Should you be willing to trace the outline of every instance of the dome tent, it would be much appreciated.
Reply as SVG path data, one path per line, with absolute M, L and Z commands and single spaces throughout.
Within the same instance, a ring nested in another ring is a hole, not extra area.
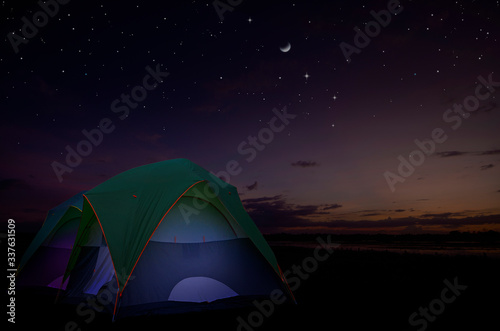
M 106 302 L 115 317 L 148 314 L 159 314 L 236 306 L 262 296 L 268 297 L 274 289 L 281 289 L 286 297 L 292 298 L 273 252 L 243 207 L 235 187 L 224 182 L 204 169 L 186 159 L 174 159 L 133 168 L 111 178 L 84 194 L 80 223 L 63 281 L 69 279 L 65 295 L 66 300 L 81 299 L 90 295 L 98 295 L 107 289 Z M 109 293 L 117 294 L 109 299 Z

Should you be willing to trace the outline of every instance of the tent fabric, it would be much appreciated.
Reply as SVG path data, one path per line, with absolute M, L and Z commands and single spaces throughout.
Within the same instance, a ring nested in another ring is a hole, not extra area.
M 106 245 L 100 226 L 96 221 L 87 225 L 83 232 L 82 239 L 74 249 L 73 252 L 78 251 L 79 253 L 76 260 L 72 265 L 70 281 L 68 285 L 68 290 L 64 297 L 72 299 L 66 301 L 76 301 L 84 299 L 88 294 L 95 295 L 103 285 L 113 278 L 114 274 L 114 270 L 109 253 L 109 249 Z
M 234 229 L 238 224 L 230 225 L 224 216 L 211 204 L 204 205 L 203 213 L 194 214 L 185 219 L 181 213 L 195 209 L 197 198 L 183 196 L 178 202 L 178 208 L 173 208 L 159 226 L 149 241 L 155 241 L 185 243 L 204 242 L 226 240 L 238 238 Z M 237 232 L 242 232 L 239 228 Z
M 48 287 L 65 289 L 66 282 L 63 283 L 63 278 L 71 253 L 80 221 L 81 215 L 81 211 L 77 207 L 70 205 L 66 210 L 57 223 L 48 231 L 50 223 L 46 223 L 44 230 L 40 236 L 37 235 L 30 246 L 32 248 L 23 256 L 23 260 L 18 269 L 18 275 L 17 282 L 20 287 Z
M 95 265 L 92 276 L 88 282 L 83 290 L 83 293 L 92 294 L 96 295 L 103 285 L 107 283 L 113 279 L 114 273 L 113 267 L 107 246 L 101 246 L 99 249 Z
M 40 263 L 58 256 L 65 268 L 59 267 L 55 273 L 43 280 L 47 287 L 58 283 L 65 289 L 63 301 L 77 303 L 91 296 L 96 297 L 114 295 L 105 307 L 117 317 L 156 313 L 168 313 L 218 307 L 229 307 L 242 304 L 244 298 L 268 296 L 274 289 L 281 288 L 293 299 L 273 252 L 243 207 L 235 187 L 224 182 L 204 169 L 186 159 L 175 159 L 142 166 L 120 173 L 76 198 L 55 208 L 30 247 L 32 256 L 47 255 Z M 71 219 L 72 229 L 65 226 Z M 54 249 L 65 250 L 54 253 Z M 59 212 L 66 207 L 66 213 Z
M 170 300 L 170 294 L 179 283 L 189 277 L 205 277 L 213 279 L 223 284 L 239 295 L 255 295 L 268 296 L 275 288 L 282 288 L 280 281 L 266 261 L 259 256 L 258 251 L 248 238 L 237 239 L 211 242 L 207 243 L 185 243 L 181 244 L 171 243 L 150 242 L 139 262 L 130 281 L 120 299 L 120 309 L 125 307 L 156 303 L 157 307 L 162 306 Z M 226 298 L 226 292 L 214 293 L 212 300 Z
M 72 213 L 67 215 L 66 214 L 70 206 L 76 207 L 81 213 L 83 201 L 83 194 L 87 191 L 82 191 L 72 197 L 49 211 L 41 229 L 37 233 L 35 237 L 29 246 L 21 259 L 18 269 L 19 272 L 26 264 L 31 257 L 53 231 L 57 224 L 64 221 L 65 218 L 70 218 L 76 216 Z

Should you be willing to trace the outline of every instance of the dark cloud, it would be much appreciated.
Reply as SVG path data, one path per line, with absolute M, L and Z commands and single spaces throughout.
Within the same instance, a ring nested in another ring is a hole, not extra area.
M 456 217 L 459 216 L 463 216 L 463 214 L 459 213 L 446 212 L 444 213 L 429 213 L 420 215 L 420 217 L 427 218 L 447 218 L 452 216 Z
M 492 164 L 489 164 L 481 166 L 481 170 L 485 170 L 493 168 L 495 166 Z
M 336 204 L 332 204 L 326 205 L 326 206 L 321 209 L 323 210 L 327 210 L 340 208 L 343 206 L 339 204 L 334 203 Z
M 300 161 L 300 160 L 298 161 L 290 164 L 293 166 L 302 167 L 302 168 L 309 167 L 318 166 L 320 165 L 316 162 L 312 161 Z
M 358 221 L 344 220 L 318 220 L 318 216 L 330 214 L 324 210 L 340 208 L 340 204 L 318 205 L 300 205 L 287 202 L 285 196 L 281 195 L 260 197 L 242 201 L 250 216 L 264 232 L 276 232 L 285 231 L 290 228 L 312 228 L 316 227 L 322 231 L 328 230 L 343 231 L 377 231 L 384 228 L 404 229 L 404 233 L 421 233 L 423 226 L 439 226 L 446 229 L 456 229 L 467 225 L 500 224 L 500 215 L 469 217 L 465 217 L 465 213 L 457 212 L 431 213 L 423 214 L 418 217 L 397 218 L 393 219 L 387 218 L 376 220 L 362 220 Z M 383 210 L 373 209 L 356 212 L 366 217 L 387 215 L 388 212 L 403 212 L 411 209 L 405 209 Z M 343 217 L 337 213 L 336 217 Z
M 473 155 L 483 156 L 488 155 L 496 155 L 500 154 L 500 149 L 496 149 L 494 150 L 480 151 L 476 152 L 472 152 L 456 151 L 457 150 L 452 151 L 448 151 L 440 152 L 436 153 L 437 156 L 445 158 L 446 157 L 450 157 L 468 155 L 472 154 Z
M 439 152 L 435 154 L 439 156 L 440 157 L 447 157 L 460 156 L 464 155 L 469 154 L 468 152 L 454 151 L 445 151 L 443 152 Z
M 251 217 L 259 227 L 265 227 L 303 226 L 303 225 L 312 222 L 307 220 L 307 217 L 313 217 L 330 213 L 324 211 L 323 206 L 325 205 L 300 205 L 288 203 L 283 195 L 275 195 L 277 196 L 248 199 L 241 200 L 242 202 Z
M 357 213 L 377 213 L 384 212 L 387 210 L 383 209 L 371 209 L 367 210 L 362 210 Z
M 250 191 L 257 189 L 258 183 L 256 180 L 253 184 L 249 185 L 246 186 L 247 190 Z
M 436 226 L 446 229 L 457 229 L 466 225 L 500 224 L 500 215 L 465 217 L 465 211 L 461 212 L 428 213 L 415 217 L 397 218 L 393 219 L 387 218 L 376 220 L 365 220 L 355 221 L 338 219 L 334 220 L 318 220 L 318 216 L 331 214 L 325 210 L 341 208 L 341 204 L 303 205 L 289 203 L 284 195 L 277 195 L 242 200 L 250 216 L 261 230 L 267 233 L 287 231 L 292 228 L 297 229 L 309 230 L 315 228 L 319 231 L 341 231 L 356 232 L 377 231 L 390 228 L 407 233 L 423 233 L 423 226 Z M 391 210 L 379 209 L 363 210 L 355 213 L 365 216 L 382 216 L 393 212 L 398 213 L 406 211 L 410 211 L 414 209 L 395 209 Z M 342 214 L 336 214 L 336 217 L 342 217 Z
M 341 216 L 339 217 L 348 216 L 352 216 L 352 214 L 357 214 L 360 216 L 366 217 L 379 216 L 387 216 L 393 213 L 399 213 L 403 212 L 408 211 L 412 212 L 415 209 L 412 208 L 408 209 L 374 209 L 362 210 L 344 214 L 336 214 L 336 216 Z
M 479 153 L 479 155 L 496 155 L 500 154 L 500 149 L 496 149 L 494 150 L 484 151 Z
M 246 204 L 251 204 L 265 202 L 269 202 L 278 200 L 282 199 L 283 196 L 281 195 L 274 195 L 276 196 L 269 197 L 265 196 L 267 197 L 254 198 L 242 200 L 243 203 Z
M 24 189 L 28 188 L 28 187 L 27 183 L 23 180 L 14 178 L 10 178 L 8 179 L 0 180 L 0 190 L 20 189 Z

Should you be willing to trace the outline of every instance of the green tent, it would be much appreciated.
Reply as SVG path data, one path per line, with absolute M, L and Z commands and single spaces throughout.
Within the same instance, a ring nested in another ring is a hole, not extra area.
M 269 295 L 273 289 L 281 288 L 288 298 L 292 297 L 274 254 L 264 238 L 241 204 L 236 188 L 226 183 L 206 170 L 186 159 L 174 159 L 133 168 L 115 176 L 92 189 L 83 195 L 83 206 L 79 228 L 65 275 L 69 280 L 68 288 L 70 293 L 97 294 L 106 287 L 115 287 L 116 296 L 113 301 L 113 314 L 117 314 L 117 306 L 126 315 L 141 314 L 147 311 L 167 311 L 177 303 L 189 311 L 184 304 L 218 301 L 260 295 Z M 106 264 L 111 271 L 106 273 Z

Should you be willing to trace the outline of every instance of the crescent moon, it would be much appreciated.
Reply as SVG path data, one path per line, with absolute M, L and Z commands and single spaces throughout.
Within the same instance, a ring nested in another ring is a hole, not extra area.
M 285 53 L 289 51 L 291 48 L 291 44 L 288 42 L 286 46 L 280 47 L 280 50 Z

